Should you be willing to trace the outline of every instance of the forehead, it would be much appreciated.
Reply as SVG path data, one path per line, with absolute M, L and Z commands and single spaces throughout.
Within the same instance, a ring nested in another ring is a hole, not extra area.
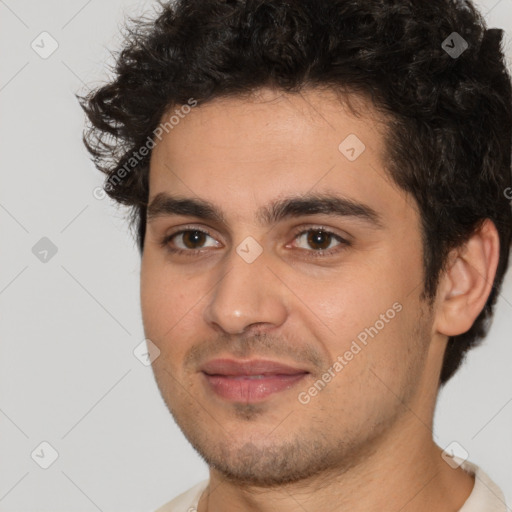
M 252 96 L 219 98 L 210 102 L 194 107 L 166 132 L 153 150 L 150 168 L 150 200 L 163 191 L 189 196 L 198 196 L 213 203 L 232 204 L 241 214 L 250 204 L 253 208 L 266 202 L 269 198 L 314 192 L 323 193 L 338 192 L 384 209 L 396 206 L 396 194 L 404 198 L 404 194 L 391 182 L 384 168 L 386 155 L 384 136 L 386 126 L 385 119 L 364 99 L 352 96 L 348 105 L 340 96 L 329 90 L 309 90 L 291 94 L 263 88 Z M 163 118 L 163 123 L 169 116 L 168 112 Z
M 242 161 L 250 154 L 252 160 L 258 156 L 267 161 L 272 158 L 281 159 L 285 156 L 283 150 L 288 149 L 286 153 L 289 161 L 310 154 L 312 158 L 320 152 L 338 150 L 339 144 L 351 133 L 355 135 L 372 151 L 382 153 L 384 149 L 382 133 L 386 130 L 385 119 L 366 99 L 354 95 L 344 96 L 327 89 L 309 89 L 296 93 L 286 93 L 266 88 L 255 91 L 250 95 L 222 97 L 189 109 L 188 114 L 182 114 L 179 119 L 172 113 L 180 109 L 179 105 L 174 107 L 162 117 L 161 124 L 173 117 L 173 123 L 163 134 L 164 144 L 158 144 L 153 153 L 171 150 L 167 156 L 171 158 L 192 160 L 203 155 L 202 150 L 229 150 L 224 156 L 234 160 L 238 158 Z M 194 153 L 186 154 L 194 148 Z M 352 109 L 357 109 L 355 115 Z

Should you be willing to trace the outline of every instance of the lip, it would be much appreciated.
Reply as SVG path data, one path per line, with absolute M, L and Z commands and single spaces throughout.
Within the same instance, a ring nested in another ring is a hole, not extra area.
M 216 359 L 206 363 L 201 369 L 210 390 L 225 400 L 248 403 L 253 402 L 259 402 L 276 393 L 290 389 L 309 374 L 307 370 L 268 360 L 258 360 L 240 361 L 228 359 Z
M 208 362 L 201 367 L 201 371 L 210 375 L 235 376 L 273 375 L 294 375 L 302 373 L 308 373 L 307 370 L 293 367 L 285 364 L 269 360 L 261 360 L 263 359 L 245 361 L 229 359 L 216 359 Z

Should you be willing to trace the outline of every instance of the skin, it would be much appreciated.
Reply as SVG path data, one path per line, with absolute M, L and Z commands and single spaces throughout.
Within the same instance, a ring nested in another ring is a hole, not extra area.
M 441 458 L 441 449 L 433 441 L 432 425 L 442 359 L 448 336 L 467 331 L 486 302 L 496 269 L 499 248 L 496 228 L 487 221 L 463 248 L 452 253 L 432 308 L 421 300 L 423 277 L 420 219 L 414 200 L 392 183 L 385 172 L 384 119 L 364 99 L 352 97 L 361 114 L 357 118 L 334 93 L 313 88 L 293 95 L 262 88 L 254 96 L 217 99 L 196 107 L 157 143 L 151 157 L 149 203 L 160 193 L 209 201 L 224 213 L 222 222 L 182 215 L 157 215 L 148 219 L 141 273 L 141 302 L 145 334 L 161 350 L 152 367 L 163 399 L 187 438 L 210 466 L 210 486 L 200 499 L 199 512 L 319 510 L 458 511 L 471 492 L 475 480 L 460 468 L 453 469 Z M 309 370 L 310 374 L 297 385 L 255 403 L 225 401 L 211 391 L 199 369 L 201 363 L 220 357 L 245 359 L 266 358 Z M 380 228 L 358 217 L 318 214 L 287 218 L 266 226 L 256 215 L 259 208 L 285 196 L 330 192 L 370 206 L 380 216 Z M 306 405 L 298 400 L 351 345 L 361 331 L 375 324 L 397 302 L 403 307 Z M 317 255 L 320 247 L 299 232 L 323 228 L 350 241 L 348 245 L 328 237 L 326 244 L 333 253 Z M 356 134 L 367 148 L 355 161 L 349 161 L 337 147 L 350 134 Z M 261 245 L 262 253 L 249 264 L 235 250 L 250 235 Z M 185 228 L 207 230 L 210 235 L 197 239 L 179 235 L 167 242 L 167 248 L 182 248 L 187 254 L 170 253 L 161 243 L 165 237 Z

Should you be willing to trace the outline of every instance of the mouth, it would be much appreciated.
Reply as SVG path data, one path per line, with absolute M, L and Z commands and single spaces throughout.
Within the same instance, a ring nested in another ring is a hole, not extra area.
M 225 359 L 218 359 L 207 362 L 201 369 L 208 388 L 218 396 L 229 401 L 251 403 L 262 401 L 272 395 L 290 389 L 307 376 L 309 372 L 305 369 L 297 368 L 273 361 L 261 360 L 240 361 Z

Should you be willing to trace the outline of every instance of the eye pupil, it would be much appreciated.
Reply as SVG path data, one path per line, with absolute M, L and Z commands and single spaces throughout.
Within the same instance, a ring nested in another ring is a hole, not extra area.
M 314 247 L 322 250 L 328 248 L 330 244 L 331 240 L 331 235 L 321 230 L 312 230 L 308 235 L 308 243 L 313 246 L 318 244 L 321 247 Z
M 197 230 L 191 230 L 183 233 L 183 241 L 186 246 L 190 249 L 194 249 L 197 244 L 201 245 L 204 243 L 205 233 Z

